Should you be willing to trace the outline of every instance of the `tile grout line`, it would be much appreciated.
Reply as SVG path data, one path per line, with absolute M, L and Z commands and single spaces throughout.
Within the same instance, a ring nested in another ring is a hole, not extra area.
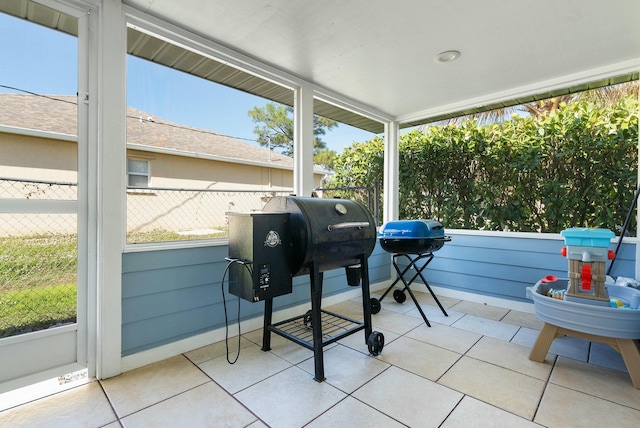
M 188 361 L 193 365 L 202 373 L 214 384 L 218 386 L 224 392 L 256 418 L 256 421 L 253 421 L 250 425 L 257 421 L 261 422 L 267 426 L 270 426 L 243 403 L 235 397 L 235 394 L 233 394 L 221 385 L 201 368 L 200 366 L 192 361 L 185 355 Z
M 96 380 L 98 383 L 100 387 L 103 394 L 107 400 L 112 411 L 116 418 L 116 420 L 121 428 L 123 428 L 123 423 L 122 425 L 121 419 L 113 404 L 113 403 L 106 391 L 103 385 L 101 380 Z M 111 423 L 107 424 L 108 425 Z

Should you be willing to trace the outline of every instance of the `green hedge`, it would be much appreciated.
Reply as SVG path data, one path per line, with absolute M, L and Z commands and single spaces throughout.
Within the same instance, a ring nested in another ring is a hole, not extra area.
M 446 227 L 465 229 L 558 232 L 566 228 L 580 226 L 614 228 L 623 224 L 637 186 L 638 140 L 638 101 L 629 95 L 610 107 L 598 107 L 585 100 L 573 102 L 539 119 L 532 117 L 516 117 L 512 120 L 485 126 L 477 126 L 474 120 L 455 125 L 429 127 L 425 133 L 414 131 L 402 134 L 400 138 L 400 218 L 427 218 L 440 220 Z M 383 180 L 383 140 L 376 138 L 365 143 L 356 143 L 344 151 L 336 161 L 335 186 L 372 186 L 375 179 Z M 635 231 L 635 215 L 630 229 Z

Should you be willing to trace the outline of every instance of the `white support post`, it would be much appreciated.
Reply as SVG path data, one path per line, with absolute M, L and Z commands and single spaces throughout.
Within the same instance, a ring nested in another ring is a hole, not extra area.
M 294 193 L 299 196 L 310 196 L 314 189 L 313 172 L 313 141 L 314 137 L 313 132 L 313 90 L 310 85 L 304 84 L 295 91 L 294 114 Z
M 121 1 L 103 1 L 99 10 L 95 37 L 92 41 L 93 53 L 90 69 L 91 88 L 88 98 L 90 114 L 89 126 L 90 138 L 90 158 L 96 167 L 89 185 L 94 194 L 90 201 L 90 216 L 97 216 L 96 253 L 90 256 L 96 259 L 95 285 L 97 293 L 96 358 L 96 375 L 99 380 L 121 374 L 122 276 L 122 255 L 125 234 L 126 122 L 126 31 L 124 14 Z
M 636 244 L 635 270 L 635 278 L 640 278 L 640 244 Z M 636 224 L 640 226 L 640 207 L 638 203 L 636 206 Z M 637 186 L 640 186 L 640 165 L 638 162 L 635 167 L 638 168 L 637 173 Z M 640 159 L 640 133 L 639 131 L 638 138 L 638 159 Z M 640 232 L 636 226 L 636 238 L 640 238 Z M 639 102 L 640 100 L 640 92 L 638 95 Z M 640 121 L 638 125 L 640 131 Z M 639 110 L 636 114 L 640 114 Z
M 90 28 L 95 19 L 95 14 L 88 13 L 78 18 L 78 75 L 77 118 L 78 172 L 77 181 L 78 185 L 77 196 L 78 259 L 77 280 L 78 291 L 77 298 L 78 350 L 77 348 L 78 362 L 86 365 L 89 377 L 95 377 L 96 373 L 95 357 L 96 353 L 96 304 L 97 300 L 95 284 L 96 258 L 89 255 L 96 255 L 96 223 L 93 218 L 89 218 L 91 199 L 95 193 L 91 191 L 89 173 L 91 167 L 89 145 L 92 140 L 89 133 L 89 105 L 86 98 L 90 91 L 89 68 L 91 53 L 91 35 Z
M 385 123 L 384 156 L 384 182 L 383 219 L 383 223 L 398 219 L 399 215 L 399 193 L 398 189 L 399 183 L 399 123 L 395 121 Z

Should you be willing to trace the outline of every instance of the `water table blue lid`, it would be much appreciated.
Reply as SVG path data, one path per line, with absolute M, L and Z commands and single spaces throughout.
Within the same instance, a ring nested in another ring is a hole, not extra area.
M 608 248 L 610 244 L 610 240 L 616 235 L 611 230 L 602 228 L 570 228 L 561 231 L 561 235 L 565 238 L 565 244 L 569 246 L 576 246 L 599 247 Z

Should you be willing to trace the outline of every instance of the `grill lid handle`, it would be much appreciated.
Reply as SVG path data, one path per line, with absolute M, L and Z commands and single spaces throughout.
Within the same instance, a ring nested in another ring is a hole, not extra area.
M 327 228 L 330 232 L 331 231 L 335 229 L 356 228 L 360 228 L 369 227 L 370 223 L 368 222 L 343 222 L 345 223 L 340 223 L 332 225 L 328 225 Z

